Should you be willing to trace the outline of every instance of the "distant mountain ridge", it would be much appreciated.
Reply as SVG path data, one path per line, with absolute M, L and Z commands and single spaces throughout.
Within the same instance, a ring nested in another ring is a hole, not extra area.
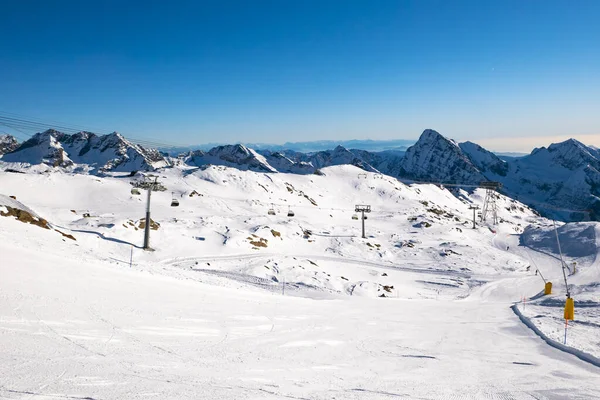
M 69 167 L 75 164 L 84 164 L 102 171 L 119 171 L 150 170 L 167 165 L 167 159 L 155 149 L 147 149 L 130 142 L 117 132 L 106 135 L 98 135 L 88 132 L 81 132 L 70 135 L 51 129 L 37 134 L 10 151 L 3 155 L 1 160 L 5 162 L 36 164 L 45 164 L 55 167 Z
M 389 151 L 375 152 L 357 149 L 348 149 L 340 145 L 332 149 L 307 153 L 290 150 L 255 150 L 241 144 L 217 146 L 207 151 L 199 150 L 187 152 L 174 157 L 131 143 L 117 133 L 100 136 L 87 132 L 70 135 L 51 130 L 39 133 L 16 147 L 14 138 L 0 136 L 0 150 L 5 151 L 0 160 L 7 163 L 45 164 L 56 167 L 71 167 L 75 165 L 88 165 L 98 171 L 117 171 L 150 170 L 175 165 L 198 167 L 212 164 L 265 173 L 314 174 L 324 167 L 349 164 L 370 172 L 379 173 L 410 181 L 462 185 L 466 188 L 478 186 L 482 181 L 500 181 L 504 193 L 551 216 L 565 220 L 600 219 L 600 151 L 594 147 L 587 146 L 573 139 L 536 149 L 526 156 L 504 159 L 472 142 L 458 143 L 431 129 L 426 129 L 415 144 L 404 151 Z
M 311 153 L 331 150 L 338 146 L 341 146 L 348 149 L 359 149 L 373 152 L 390 151 L 403 151 L 416 142 L 413 140 L 402 139 L 394 140 L 362 140 L 354 139 L 341 141 L 331 140 L 312 141 L 302 142 L 287 142 L 283 144 L 255 143 L 242 143 L 245 147 L 254 149 L 259 152 L 278 152 L 291 151 L 305 153 Z M 226 143 L 208 143 L 182 147 L 178 147 L 158 148 L 161 152 L 166 153 L 172 156 L 197 150 L 208 151 L 216 147 L 227 145 Z

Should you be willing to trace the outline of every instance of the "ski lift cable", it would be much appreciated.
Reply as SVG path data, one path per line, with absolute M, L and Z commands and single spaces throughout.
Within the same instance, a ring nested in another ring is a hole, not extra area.
M 20 116 L 20 115 L 0 111 L 0 124 L 16 130 L 24 129 L 32 131 L 40 131 L 49 129 L 53 129 L 70 134 L 84 131 L 97 134 L 106 134 L 98 132 L 107 132 L 109 131 L 98 129 L 89 129 L 89 127 L 74 125 L 70 125 L 56 121 L 46 122 L 36 118 Z M 187 147 L 184 144 L 168 143 L 139 138 L 123 136 L 132 143 L 148 147 L 162 147 L 166 148 L 181 147 Z M 33 135 L 20 131 L 30 137 Z
M 94 127 L 72 124 L 68 124 L 66 123 L 53 120 L 49 120 L 45 121 L 39 118 L 3 111 L 0 111 L 0 116 L 3 115 L 10 117 L 40 124 L 49 125 L 55 125 L 70 126 L 70 129 L 77 129 L 80 131 L 90 131 L 88 132 L 97 131 L 95 132 L 105 131 L 105 130 Z
M 342 211 L 351 212 L 354 210 L 351 208 L 327 207 L 320 206 L 308 205 L 297 204 L 293 207 L 298 208 L 315 209 L 333 211 Z M 402 211 L 390 210 L 374 210 L 373 213 L 376 214 L 392 214 L 405 215 L 406 213 Z M 228 197 L 213 195 L 210 197 L 219 198 L 223 200 L 246 201 L 242 200 Z M 271 204 L 273 206 L 282 206 L 280 207 L 291 206 L 288 204 L 271 202 L 267 202 L 267 204 Z M 554 208 L 558 211 L 569 211 L 571 212 L 578 211 L 580 212 L 585 210 L 573 210 Z M 187 186 L 188 186 L 193 190 L 198 190 L 188 183 L 183 180 Z M 260 203 L 264 203 L 262 200 L 256 200 Z M 522 204 L 530 209 L 530 207 L 523 203 Z M 426 182 L 429 184 L 430 182 Z
M 482 185 L 466 184 L 462 184 L 450 181 L 446 182 L 438 181 L 425 181 L 406 179 L 396 179 L 400 182 L 407 184 L 431 184 L 441 186 L 441 185 L 451 187 L 473 187 L 477 188 L 482 187 Z M 593 211 L 589 209 L 570 209 L 557 207 L 550 204 L 546 202 L 541 202 L 533 200 L 530 200 L 526 203 L 532 203 L 537 204 L 547 209 L 551 209 L 555 211 L 578 212 L 590 213 Z M 522 202 L 522 204 L 527 205 L 527 204 Z M 423 167 L 416 165 L 421 168 Z
M 10 128 L 20 133 L 18 134 L 13 134 L 15 133 L 11 134 L 15 136 L 23 135 L 24 138 L 27 138 L 23 140 L 27 140 L 32 137 L 32 135 L 25 132 L 20 129 L 17 128 L 3 123 L 0 120 L 0 125 Z M 5 134 L 9 134 L 7 132 L 3 131 Z

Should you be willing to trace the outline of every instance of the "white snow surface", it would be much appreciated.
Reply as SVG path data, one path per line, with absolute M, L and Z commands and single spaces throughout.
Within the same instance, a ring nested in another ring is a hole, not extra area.
M 544 283 L 534 273 L 536 266 L 555 284 L 555 294 L 522 304 L 524 311 L 546 334 L 561 327 L 563 291 L 558 280 L 563 276 L 550 238 L 550 223 L 512 199 L 499 196 L 501 225 L 472 228 L 470 204 L 482 204 L 484 191 L 452 193 L 434 185 L 405 185 L 397 180 L 350 166 L 325 167 L 322 175 L 268 174 L 217 166 L 201 169 L 173 168 L 157 172 L 167 191 L 152 193 L 152 219 L 161 225 L 150 233 L 153 251 L 141 250 L 143 231 L 138 227 L 145 210 L 145 195 L 131 195 L 130 177 L 115 173 L 105 177 L 65 173 L 0 173 L 0 206 L 27 208 L 77 240 L 7 217 L 0 217 L 0 399 L 224 398 L 229 399 L 382 399 L 386 398 L 451 399 L 598 399 L 600 378 L 598 368 L 549 346 L 520 322 L 509 306 L 539 293 Z M 596 222 L 564 225 L 559 230 L 567 263 L 577 262 L 578 270 L 569 280 L 576 300 L 576 320 L 572 324 L 572 346 L 597 354 L 599 274 L 597 264 Z M 367 239 L 361 239 L 360 220 L 352 219 L 355 204 L 369 204 L 373 208 L 365 222 Z M 170 207 L 172 197 L 179 199 L 180 207 Z

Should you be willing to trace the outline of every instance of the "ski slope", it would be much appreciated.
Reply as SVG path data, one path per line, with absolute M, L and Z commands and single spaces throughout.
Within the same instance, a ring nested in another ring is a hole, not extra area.
M 481 204 L 483 193 L 456 193 L 431 185 L 408 186 L 388 178 L 346 166 L 323 168 L 324 175 L 263 174 L 215 166 L 203 170 L 167 169 L 156 174 L 169 190 L 152 194 L 152 219 L 161 225 L 151 232 L 152 252 L 143 251 L 139 221 L 144 215 L 145 197 L 130 194 L 132 178 L 118 175 L 104 177 L 58 173 L 0 174 L 0 194 L 15 196 L 20 204 L 48 220 L 53 228 L 74 236 L 76 240 L 9 217 L 0 217 L 0 398 L 17 399 L 91 398 L 96 399 L 142 398 L 331 399 L 425 398 L 430 399 L 586 399 L 599 397 L 600 377 L 598 368 L 548 346 L 516 318 L 509 306 L 523 297 L 536 295 L 544 285 L 531 266 L 530 254 L 548 279 L 556 279 L 561 269 L 541 266 L 554 256 L 525 246 L 528 225 L 543 232 L 549 223 L 510 198 L 499 198 L 501 223 L 495 234 L 486 226 L 471 230 L 469 204 Z M 594 280 L 596 246 L 587 256 L 574 256 L 582 270 L 573 276 L 574 291 L 581 291 Z M 373 211 L 366 219 L 367 239 L 360 238 L 360 221 L 352 219 L 354 204 L 371 204 Z M 592 346 L 598 335 L 593 326 L 579 338 L 581 347 Z M 525 312 L 539 306 L 549 321 L 556 317 L 548 307 L 525 304 Z M 180 207 L 170 207 L 172 196 L 179 200 Z M 289 207 L 296 213 L 293 218 L 286 217 Z M 582 241 L 571 231 L 574 243 Z M 266 213 L 272 206 L 278 214 Z

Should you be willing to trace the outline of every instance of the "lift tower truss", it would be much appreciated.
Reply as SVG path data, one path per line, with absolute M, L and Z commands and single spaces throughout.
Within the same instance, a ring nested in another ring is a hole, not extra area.
M 499 182 L 489 181 L 484 181 L 480 183 L 480 187 L 486 189 L 486 193 L 484 202 L 481 214 L 481 221 L 486 222 L 488 217 L 492 217 L 492 222 L 495 226 L 498 222 L 498 214 L 497 216 L 498 207 L 496 202 L 497 196 L 497 190 L 503 185 Z

